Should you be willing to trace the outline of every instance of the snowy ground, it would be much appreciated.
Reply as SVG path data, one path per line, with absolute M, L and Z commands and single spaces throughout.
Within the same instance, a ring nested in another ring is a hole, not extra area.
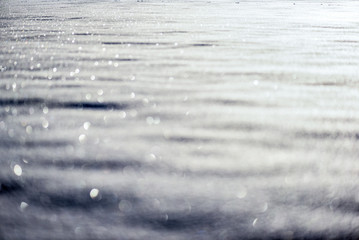
M 0 239 L 171 239 L 330 238 L 359 238 L 359 1 L 213 1 L 191 2 L 149 0 L 144 2 L 129 1 L 0 0 Z

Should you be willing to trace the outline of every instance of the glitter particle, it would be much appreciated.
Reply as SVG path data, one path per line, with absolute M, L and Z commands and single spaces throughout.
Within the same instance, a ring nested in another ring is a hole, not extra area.
M 23 211 L 29 206 L 26 202 L 21 202 L 20 206 L 20 210 Z
M 83 125 L 84 129 L 87 130 L 88 130 L 91 125 L 91 123 L 89 122 L 85 122 Z
M 48 128 L 49 124 L 49 123 L 45 118 L 44 120 L 43 118 L 42 123 L 43 128 Z
M 252 224 L 253 226 L 253 227 L 257 224 L 258 218 L 255 218 Z
M 31 126 L 27 126 L 26 128 L 26 132 L 29 136 L 32 132 L 32 127 Z
M 86 139 L 86 135 L 85 134 L 81 134 L 78 139 L 79 139 L 80 144 L 81 143 L 85 141 Z
M 96 188 L 95 188 L 91 190 L 90 193 L 90 197 L 93 199 L 97 197 L 99 193 L 99 190 Z
M 22 169 L 20 165 L 16 164 L 13 169 L 13 170 L 15 174 L 15 175 L 20 176 L 22 175 Z
M 247 193 L 247 189 L 244 187 L 240 187 L 236 195 L 237 197 L 237 198 L 241 199 L 246 197 Z

